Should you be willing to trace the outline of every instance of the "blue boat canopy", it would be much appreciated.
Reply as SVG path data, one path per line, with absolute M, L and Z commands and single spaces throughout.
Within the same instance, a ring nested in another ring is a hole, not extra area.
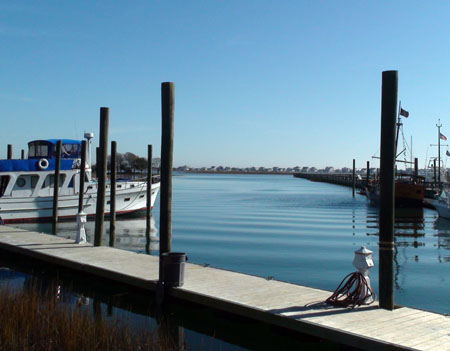
M 56 157 L 56 145 L 58 140 L 62 140 L 62 144 L 61 159 L 74 159 L 81 158 L 81 140 L 63 139 L 49 139 L 47 140 L 35 140 L 28 143 L 28 159 L 45 158 L 49 160 Z

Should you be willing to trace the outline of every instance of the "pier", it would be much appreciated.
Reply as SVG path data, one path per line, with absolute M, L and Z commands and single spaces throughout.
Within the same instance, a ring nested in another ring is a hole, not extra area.
M 267 324 L 365 350 L 450 350 L 450 317 L 439 314 L 405 307 L 398 307 L 391 311 L 379 308 L 376 303 L 352 309 L 329 306 L 322 302 L 330 296 L 331 292 L 209 267 L 187 263 L 185 269 L 185 282 L 182 287 L 168 289 L 168 295 L 181 301 L 186 301 L 212 309 L 219 310 Z M 88 274 L 142 289 L 152 294 L 156 291 L 159 275 L 159 257 L 116 249 L 111 247 L 93 246 L 89 244 L 76 244 L 71 240 L 55 236 L 22 230 L 6 226 L 0 226 L 0 250 L 15 254 L 22 258 L 30 258 L 79 273 Z
M 306 179 L 311 181 L 322 182 L 339 185 L 350 187 L 353 187 L 353 178 L 355 181 L 355 189 L 365 189 L 367 182 L 366 177 L 359 177 L 357 176 L 354 178 L 352 173 L 333 174 L 323 173 L 294 173 L 294 178 L 301 178 Z

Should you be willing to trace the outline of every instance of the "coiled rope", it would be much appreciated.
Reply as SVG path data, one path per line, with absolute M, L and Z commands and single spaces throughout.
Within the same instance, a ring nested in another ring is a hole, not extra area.
M 347 275 L 341 282 L 338 287 L 335 291 L 325 302 L 332 305 L 346 307 L 355 307 L 364 304 L 371 304 L 375 299 L 375 295 L 372 290 L 369 286 L 363 274 L 359 272 L 354 272 Z M 372 301 L 368 303 L 365 302 L 368 297 L 373 297 Z

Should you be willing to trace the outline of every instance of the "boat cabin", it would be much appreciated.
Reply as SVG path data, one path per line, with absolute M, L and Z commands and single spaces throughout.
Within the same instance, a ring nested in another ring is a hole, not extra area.
M 58 139 L 51 139 L 47 140 L 38 140 L 32 141 L 28 143 L 28 159 L 45 158 L 47 159 L 56 158 L 56 146 Z M 81 158 L 81 141 L 77 140 L 65 139 L 61 139 L 62 143 L 61 156 L 62 159 L 77 159 Z
M 54 175 L 56 160 L 56 146 L 58 139 L 50 139 L 48 140 L 36 140 L 28 143 L 28 159 L 10 160 L 0 160 L 0 197 L 9 196 L 14 198 L 52 196 L 54 185 Z M 61 195 L 70 195 L 78 193 L 81 158 L 81 140 L 62 139 L 59 186 Z M 89 182 L 91 177 L 90 169 L 87 169 L 85 182 Z

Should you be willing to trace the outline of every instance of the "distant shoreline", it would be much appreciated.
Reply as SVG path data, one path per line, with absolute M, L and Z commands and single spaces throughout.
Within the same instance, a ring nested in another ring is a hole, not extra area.
M 293 175 L 298 172 L 275 172 L 253 171 L 211 171 L 189 170 L 177 171 L 173 170 L 176 172 L 194 174 L 222 174 L 220 175 L 227 174 L 235 174 L 254 175 Z

